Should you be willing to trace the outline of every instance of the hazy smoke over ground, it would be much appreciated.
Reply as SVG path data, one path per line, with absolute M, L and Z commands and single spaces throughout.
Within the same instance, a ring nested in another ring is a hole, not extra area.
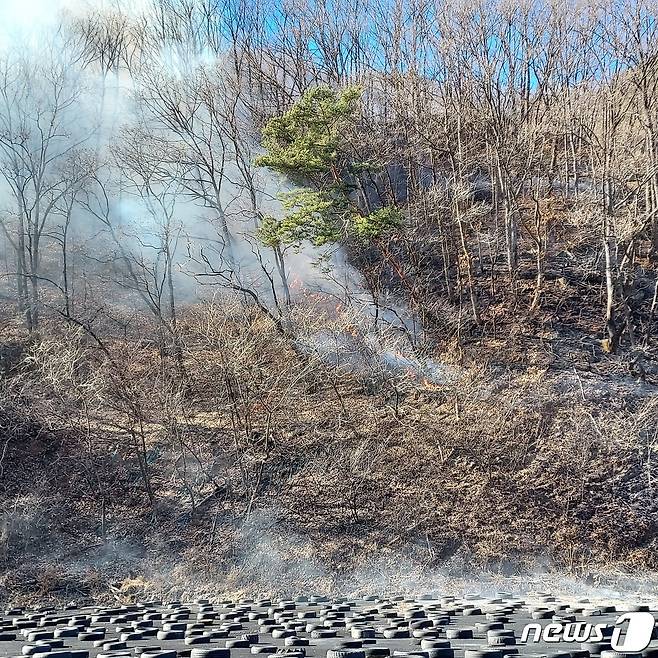
M 227 597 L 294 597 L 300 594 L 354 597 L 400 594 L 417 597 L 439 598 L 446 595 L 493 598 L 503 592 L 528 600 L 543 593 L 557 594 L 566 599 L 588 599 L 593 603 L 618 604 L 620 609 L 633 603 L 657 602 L 654 592 L 658 581 L 650 576 L 636 578 L 613 572 L 582 578 L 566 575 L 548 565 L 526 563 L 498 572 L 475 570 L 469 567 L 468 555 L 456 555 L 439 567 L 429 566 L 421 544 L 396 545 L 349 562 L 338 569 L 325 561 L 309 539 L 282 528 L 280 512 L 271 508 L 257 511 L 238 526 L 234 538 L 231 568 L 200 566 L 191 556 L 169 555 L 165 546 L 160 547 L 156 556 L 144 555 L 144 550 L 128 541 L 111 541 L 82 557 L 60 556 L 61 566 L 84 581 L 92 574 L 105 574 L 119 598 L 142 595 L 188 600 L 201 596 L 212 600 Z M 43 567 L 53 567 L 51 559 Z

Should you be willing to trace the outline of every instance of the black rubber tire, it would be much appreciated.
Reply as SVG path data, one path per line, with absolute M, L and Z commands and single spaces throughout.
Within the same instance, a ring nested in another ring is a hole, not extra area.
M 256 645 L 252 645 L 249 651 L 253 654 L 268 654 L 277 652 L 277 647 L 273 645 L 265 645 L 260 644 Z
M 296 631 L 283 628 L 279 628 L 273 630 L 271 634 L 273 639 L 284 639 L 296 635 Z
M 338 648 L 334 649 L 329 649 L 326 653 L 326 658 L 366 658 L 365 652 L 361 649 L 354 649 L 346 648 L 344 649 Z
M 24 645 L 21 649 L 22 655 L 26 656 L 30 656 L 36 653 L 43 653 L 52 649 L 51 645 L 39 645 L 35 644 L 33 645 Z
M 433 627 L 429 629 L 419 629 L 413 630 L 411 634 L 413 638 L 418 640 L 427 639 L 438 639 L 443 633 L 442 629 Z
M 428 658 L 454 658 L 454 649 L 445 647 L 447 648 L 434 648 L 426 650 Z
M 241 623 L 233 622 L 232 623 L 224 624 L 221 625 L 221 628 L 226 630 L 230 632 L 234 632 L 243 630 L 243 627 Z
M 534 610 L 531 614 L 531 619 L 536 620 L 550 619 L 554 616 L 555 612 L 554 610 Z
M 589 651 L 590 655 L 596 656 L 601 654 L 602 651 L 611 650 L 612 648 L 610 644 L 606 642 L 593 642 L 591 643 L 582 643 L 580 646 L 581 649 Z
M 376 633 L 374 628 L 366 627 L 354 627 L 350 629 L 351 636 L 356 639 L 373 638 L 375 637 Z
M 184 639 L 184 631 L 167 631 L 163 630 L 157 632 L 156 636 L 158 640 L 180 640 Z
M 367 658 L 387 658 L 390 654 L 390 650 L 388 647 L 378 646 L 372 646 L 364 649 L 364 652 Z
M 318 628 L 314 630 L 310 633 L 312 639 L 316 639 L 333 638 L 337 636 L 337 632 L 334 630 Z
M 464 654 L 464 658 L 503 658 L 503 653 L 502 651 L 486 648 L 482 648 L 478 649 L 465 649 Z
M 432 620 L 426 618 L 424 619 L 411 620 L 408 625 L 410 629 L 414 630 L 415 629 L 421 629 L 432 628 L 433 624 Z
M 211 640 L 211 636 L 208 634 L 201 634 L 203 635 L 198 635 L 186 637 L 184 641 L 185 645 L 190 646 L 197 645 L 210 644 Z
M 139 656 L 143 653 L 151 652 L 158 652 L 162 650 L 160 646 L 149 645 L 151 646 L 135 647 L 133 650 L 135 654 Z
M 71 628 L 59 628 L 54 630 L 53 634 L 55 638 L 77 637 L 79 629 Z
M 191 658 L 230 658 L 230 650 L 226 648 L 219 648 L 199 649 L 193 648 L 190 653 Z
M 327 619 L 323 625 L 327 628 L 346 628 L 346 623 L 344 619 Z
M 473 630 L 469 628 L 450 628 L 446 630 L 446 639 L 473 639 Z
M 395 627 L 393 628 L 387 628 L 383 631 L 382 635 L 387 639 L 402 639 L 409 638 L 410 634 L 408 630 L 403 629 Z
M 166 632 L 167 631 L 183 631 L 187 630 L 188 626 L 186 623 L 180 622 L 167 622 L 162 625 L 162 630 Z
M 420 643 L 421 649 L 425 650 L 434 649 L 438 649 L 451 648 L 451 644 L 448 640 L 428 639 L 423 639 Z

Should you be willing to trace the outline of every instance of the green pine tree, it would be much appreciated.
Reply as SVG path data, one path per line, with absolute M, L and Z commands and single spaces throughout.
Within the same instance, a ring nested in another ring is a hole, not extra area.
M 399 226 L 402 218 L 398 208 L 385 207 L 364 216 L 350 198 L 350 187 L 343 179 L 341 172 L 348 169 L 351 173 L 370 167 L 369 163 L 350 163 L 343 135 L 347 127 L 356 120 L 358 107 L 362 91 L 360 87 L 350 86 L 338 91 L 326 87 L 316 87 L 307 91 L 295 105 L 285 113 L 268 121 L 262 133 L 264 153 L 255 163 L 281 173 L 303 187 L 280 196 L 285 213 L 281 218 L 265 217 L 258 232 L 261 242 L 272 247 L 291 245 L 299 246 L 304 240 L 318 246 L 338 241 L 342 235 L 350 232 L 362 239 L 376 239 Z

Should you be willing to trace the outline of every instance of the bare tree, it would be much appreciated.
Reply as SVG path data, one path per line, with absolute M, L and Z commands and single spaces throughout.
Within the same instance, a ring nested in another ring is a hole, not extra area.
M 40 283 L 45 279 L 42 264 L 43 239 L 61 201 L 74 190 L 88 174 L 88 168 L 67 166 L 88 140 L 90 126 L 81 125 L 75 118 L 76 108 L 81 101 L 83 89 L 75 71 L 82 57 L 70 44 L 53 43 L 44 50 L 43 59 L 38 62 L 27 56 L 6 56 L 1 63 L 0 94 L 0 171 L 11 201 L 5 207 L 2 228 L 15 253 L 17 299 L 29 330 L 34 332 L 39 327 Z

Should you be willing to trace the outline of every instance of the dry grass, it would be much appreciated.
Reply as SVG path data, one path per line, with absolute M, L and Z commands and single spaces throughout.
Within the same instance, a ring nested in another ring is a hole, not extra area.
M 655 486 L 656 401 L 649 388 L 630 379 L 553 372 L 538 366 L 509 370 L 473 363 L 462 367 L 453 381 L 431 382 L 404 371 L 391 373 L 369 357 L 366 367 L 344 369 L 322 360 L 319 352 L 294 350 L 263 318 L 230 305 L 189 308 L 181 324 L 186 379 L 181 382 L 167 356 L 163 359 L 149 342 L 107 337 L 103 351 L 81 331 L 54 332 L 31 347 L 6 379 L 2 410 L 6 435 L 1 494 L 6 528 L 4 547 L 5 592 L 62 592 L 64 574 L 76 574 L 82 594 L 108 592 L 128 598 L 169 582 L 198 589 L 222 576 L 222 587 L 241 592 L 252 582 L 263 590 L 279 581 L 328 590 L 357 572 L 376 579 L 387 561 L 423 573 L 441 568 L 517 572 L 541 562 L 583 575 L 611 565 L 621 569 L 656 569 Z M 33 578 L 19 562 L 54 575 L 47 586 Z M 37 500 L 29 517 L 17 502 L 28 494 Z M 331 329 L 344 332 L 343 318 Z

